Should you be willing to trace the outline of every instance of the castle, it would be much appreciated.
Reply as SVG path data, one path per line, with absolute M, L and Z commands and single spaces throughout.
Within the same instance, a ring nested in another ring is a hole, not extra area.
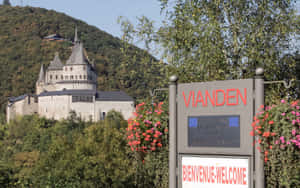
M 77 39 L 77 28 L 75 31 L 74 44 L 71 55 L 65 64 L 62 63 L 57 52 L 53 60 L 45 72 L 43 65 L 41 65 L 39 76 L 36 85 L 36 94 L 25 94 L 21 96 L 9 98 L 7 106 L 7 120 L 8 122 L 18 116 L 34 114 L 38 114 L 43 117 L 56 119 L 57 120 L 67 118 L 72 110 L 73 111 L 84 120 L 98 121 L 104 119 L 108 111 L 113 110 L 121 112 L 121 113 L 125 119 L 129 118 L 134 110 L 134 99 L 122 91 L 97 91 L 97 75 L 93 65 L 90 62 L 84 52 L 83 43 Z

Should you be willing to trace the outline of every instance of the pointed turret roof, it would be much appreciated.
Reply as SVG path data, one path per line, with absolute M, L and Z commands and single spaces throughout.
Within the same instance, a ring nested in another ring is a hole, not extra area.
M 67 61 L 66 65 L 72 65 L 72 64 L 76 65 L 85 64 L 89 64 L 89 62 L 87 58 L 84 53 L 84 51 L 83 44 L 79 42 L 76 42 L 72 50 L 72 54 L 71 55 Z
M 45 81 L 44 68 L 42 63 L 40 70 L 39 77 L 38 78 L 38 82 L 44 82 Z
M 79 42 L 80 42 L 78 38 L 77 30 L 77 26 L 76 25 L 75 29 L 74 42 L 75 44 Z
M 63 65 L 59 57 L 59 55 L 57 51 L 55 54 L 54 60 L 50 62 L 50 64 L 48 68 L 48 70 L 61 70 L 63 69 Z

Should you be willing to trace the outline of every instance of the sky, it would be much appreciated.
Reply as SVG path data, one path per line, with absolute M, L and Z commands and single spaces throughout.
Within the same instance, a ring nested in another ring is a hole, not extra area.
M 159 27 L 164 17 L 160 13 L 160 3 L 156 0 L 9 0 L 13 6 L 19 5 L 20 6 L 28 6 L 39 7 L 53 10 L 64 13 L 70 16 L 83 21 L 91 25 L 95 26 L 104 31 L 116 37 L 121 38 L 122 34 L 121 28 L 120 24 L 117 23 L 118 17 L 122 16 L 126 18 L 135 25 L 137 24 L 137 17 L 145 16 L 149 18 L 154 21 L 156 27 Z M 296 5 L 297 13 L 300 14 L 300 0 L 297 0 Z M 135 44 L 140 47 L 143 48 L 143 44 Z
M 156 0 L 9 0 L 13 6 L 18 5 L 38 7 L 55 10 L 59 12 L 62 12 L 77 19 L 79 19 L 89 24 L 97 27 L 102 30 L 115 36 L 120 38 L 122 34 L 120 25 L 117 22 L 118 17 L 122 16 L 130 20 L 133 24 L 137 23 L 137 17 L 144 16 L 148 17 L 155 21 L 157 24 L 162 21 L 162 16 L 160 16 L 160 3 Z

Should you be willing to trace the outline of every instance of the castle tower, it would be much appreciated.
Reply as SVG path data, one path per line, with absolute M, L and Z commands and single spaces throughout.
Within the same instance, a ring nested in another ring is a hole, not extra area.
M 45 84 L 45 77 L 43 64 L 42 63 L 40 70 L 39 76 L 37 81 L 36 84 L 36 94 L 41 94 L 39 93 L 43 92 Z
M 45 73 L 42 65 L 39 79 L 37 82 L 36 87 L 37 95 L 44 91 L 50 91 L 73 90 L 96 90 L 97 82 L 97 76 L 94 67 L 90 62 L 87 56 L 83 47 L 83 43 L 78 39 L 77 28 L 75 28 L 74 45 L 72 49 L 72 52 L 65 65 L 62 63 L 57 52 L 55 53 L 55 57 L 51 62 Z

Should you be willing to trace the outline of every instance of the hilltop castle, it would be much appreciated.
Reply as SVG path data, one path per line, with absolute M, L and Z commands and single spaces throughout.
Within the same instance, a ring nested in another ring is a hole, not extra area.
M 76 28 L 75 33 L 74 44 L 71 55 L 65 64 L 62 63 L 57 52 L 53 60 L 45 72 L 42 64 L 41 67 L 38 79 L 36 83 L 36 94 L 27 94 L 17 97 L 11 97 L 8 102 L 7 109 L 7 122 L 19 115 L 23 115 L 38 114 L 47 118 L 60 119 L 67 118 L 70 112 L 74 111 L 84 120 L 88 120 L 97 121 L 105 118 L 106 113 L 111 110 L 115 110 L 121 112 L 125 119 L 129 118 L 134 109 L 134 103 L 133 98 L 129 96 L 123 91 L 97 91 L 97 75 L 93 66 L 88 59 L 84 52 L 83 43 L 78 40 Z

